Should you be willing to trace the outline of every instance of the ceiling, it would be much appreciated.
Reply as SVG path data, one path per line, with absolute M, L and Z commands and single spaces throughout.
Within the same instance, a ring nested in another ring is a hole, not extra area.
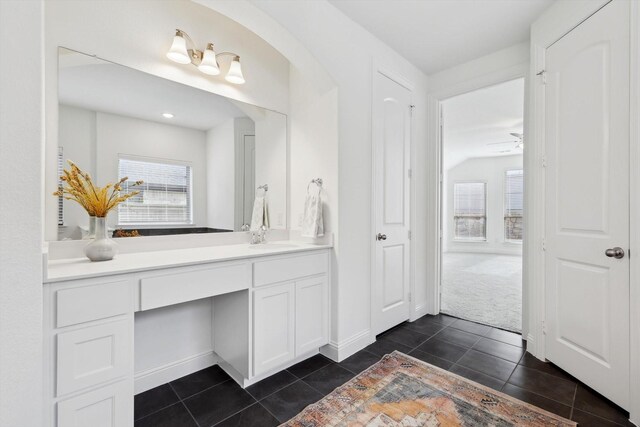
M 132 69 L 71 51 L 61 50 L 59 77 L 59 103 L 91 110 L 109 113 L 162 123 L 206 131 L 231 118 L 248 116 L 245 111 L 253 107 L 221 96 Z M 162 116 L 163 113 L 170 113 L 175 116 L 169 119 Z
M 530 26 L 545 9 L 550 6 L 553 0 L 396 0 L 375 1 L 354 0 L 329 0 L 333 5 L 388 45 L 428 75 L 477 58 L 528 40 Z
M 474 91 L 445 100 L 442 104 L 443 118 L 443 166 L 445 170 L 455 166 L 469 158 L 504 156 L 522 154 L 522 149 L 517 147 L 518 139 L 509 134 L 523 132 L 524 102 L 524 79 L 518 79 L 512 81 Z

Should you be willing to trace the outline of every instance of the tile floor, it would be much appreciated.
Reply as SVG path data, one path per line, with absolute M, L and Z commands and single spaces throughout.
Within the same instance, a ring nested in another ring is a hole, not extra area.
M 553 364 L 541 362 L 525 352 L 520 336 L 512 333 L 444 315 L 432 316 L 428 315 L 412 323 L 405 323 L 379 336 L 376 342 L 340 363 L 336 363 L 320 355 L 308 359 L 243 390 L 216 365 L 135 396 L 135 427 L 231 427 L 276 427 L 376 362 L 385 354 L 398 350 L 557 414 L 577 421 L 580 427 L 630 426 L 628 413 L 602 397 Z

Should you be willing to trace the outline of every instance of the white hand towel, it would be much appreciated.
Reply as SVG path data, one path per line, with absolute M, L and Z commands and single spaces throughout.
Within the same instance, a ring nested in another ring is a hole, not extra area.
M 303 220 L 301 236 L 314 238 L 323 236 L 324 234 L 322 203 L 320 193 L 317 194 L 308 194 L 305 203 Z
M 255 199 L 253 208 L 251 225 L 250 227 L 250 231 L 259 231 L 262 226 L 265 226 L 268 230 L 270 226 L 269 219 L 268 206 L 267 201 L 265 196 L 257 196 Z

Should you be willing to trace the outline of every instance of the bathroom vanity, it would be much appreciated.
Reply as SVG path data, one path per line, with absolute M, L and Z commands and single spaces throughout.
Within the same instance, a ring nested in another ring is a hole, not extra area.
M 287 241 L 279 241 L 260 245 L 238 244 L 120 254 L 111 262 L 93 263 L 84 258 L 56 259 L 47 261 L 44 283 L 45 389 L 48 426 L 133 426 L 135 381 L 134 364 L 134 330 L 137 314 L 191 301 L 210 299 L 212 306 L 213 351 L 218 363 L 236 382 L 245 387 L 317 353 L 329 340 L 330 245 L 316 245 Z M 164 331 L 157 330 L 159 338 Z

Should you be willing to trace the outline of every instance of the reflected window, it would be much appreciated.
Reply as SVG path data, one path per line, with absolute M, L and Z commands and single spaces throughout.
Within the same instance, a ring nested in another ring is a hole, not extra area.
M 483 182 L 465 182 L 454 184 L 454 237 L 457 240 L 474 241 L 482 241 L 486 240 L 486 184 Z
M 189 225 L 193 224 L 192 215 L 192 169 L 191 164 L 152 159 L 120 157 L 118 167 L 119 179 L 128 178 L 122 187 L 123 192 L 128 192 L 138 190 L 139 194 L 118 205 L 118 221 L 120 225 Z M 143 185 L 135 187 L 133 186 L 136 181 L 144 181 Z
M 523 234 L 523 192 L 524 186 L 522 169 L 510 170 L 506 171 L 504 189 L 505 187 L 504 218 L 504 225 L 505 241 L 521 242 Z

